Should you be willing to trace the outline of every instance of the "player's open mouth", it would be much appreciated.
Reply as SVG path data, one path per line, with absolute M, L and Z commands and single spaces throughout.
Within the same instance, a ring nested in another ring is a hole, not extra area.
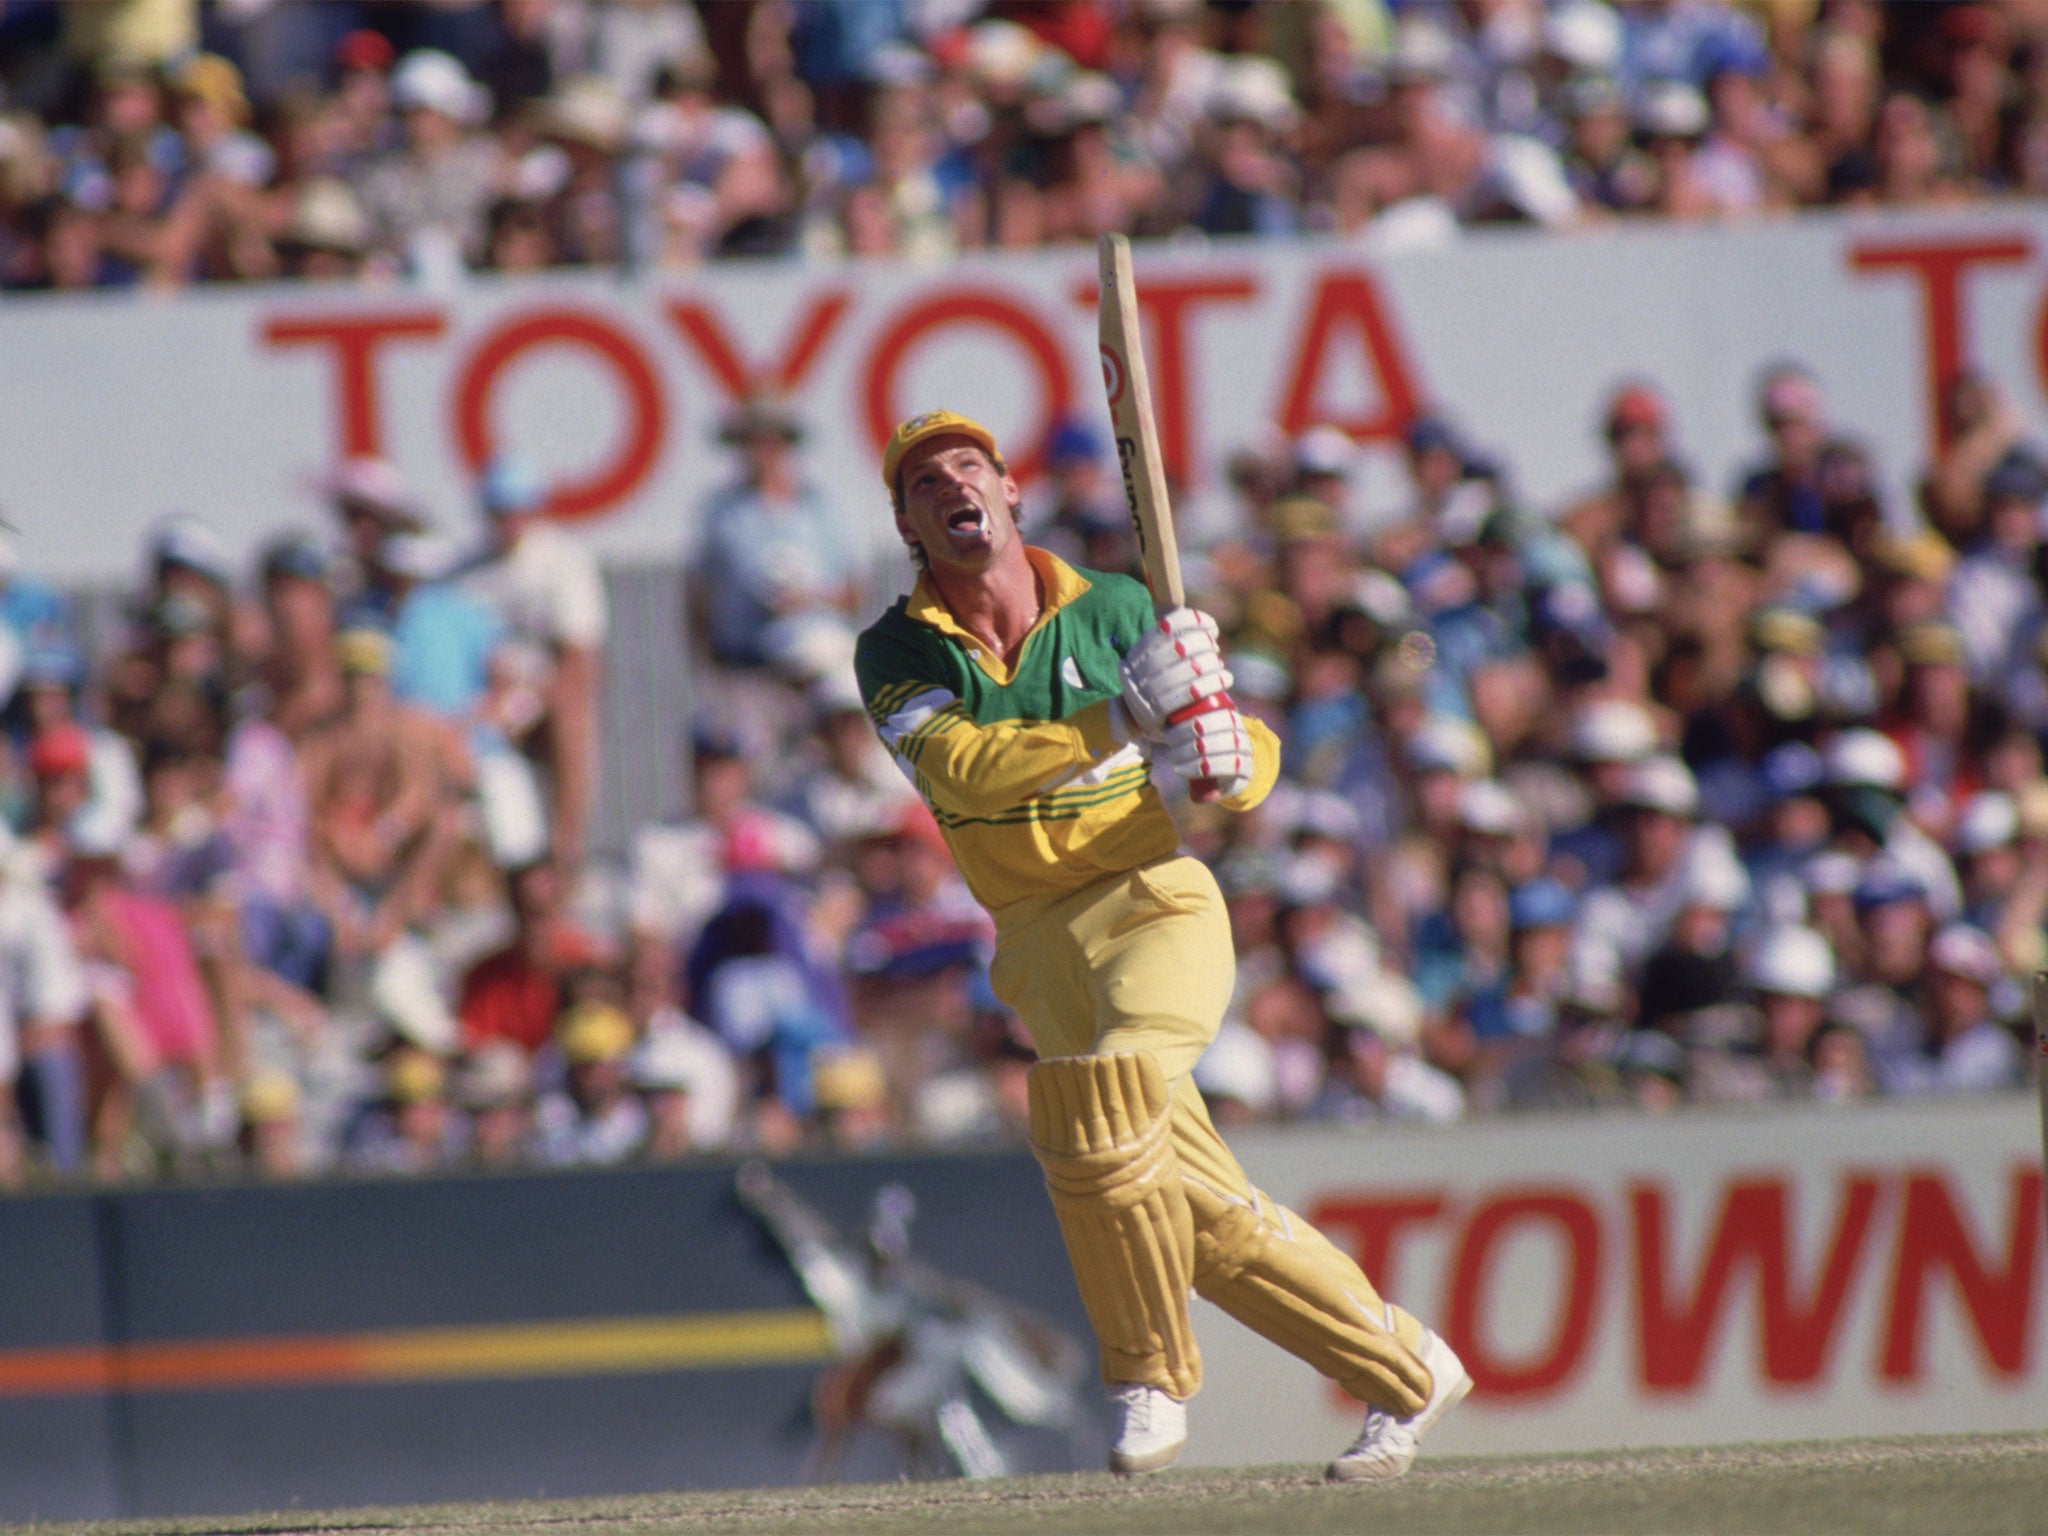
M 945 520 L 947 532 L 961 538 L 974 538 L 987 534 L 988 522 L 984 509 L 969 504 L 956 509 L 948 514 Z

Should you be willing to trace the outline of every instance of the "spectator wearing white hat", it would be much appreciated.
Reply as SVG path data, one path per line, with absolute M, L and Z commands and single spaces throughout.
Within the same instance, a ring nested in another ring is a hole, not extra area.
M 1467 1094 L 1455 1077 L 1424 1060 L 1421 1051 L 1425 1010 L 1415 990 L 1400 976 L 1382 972 L 1368 983 L 1325 994 L 1322 999 L 1327 1060 L 1323 1085 L 1309 1111 L 1315 1118 L 1353 1124 L 1381 1120 L 1403 1123 L 1448 1124 L 1464 1118 Z
M 1354 509 L 1351 505 L 1352 482 L 1361 465 L 1363 454 L 1355 440 L 1344 429 L 1320 422 L 1305 429 L 1294 440 L 1291 452 L 1293 482 L 1290 493 L 1319 502 L 1333 514 L 1330 531 L 1341 538 L 1350 528 Z
M 1661 80 L 1646 87 L 1635 115 L 1636 132 L 1654 169 L 1655 185 L 1648 208 L 1667 218 L 1681 220 L 1704 218 L 1722 210 L 1700 173 L 1698 153 L 1711 125 L 1711 113 L 1703 93 L 1683 80 Z
M 1301 115 L 1284 71 L 1272 59 L 1251 55 L 1226 57 L 1207 105 L 1206 118 L 1197 136 L 1198 156 L 1192 168 L 1188 223 L 1208 235 L 1284 236 L 1295 232 L 1299 222 L 1299 168 L 1287 149 Z
M 1391 942 L 1405 944 L 1424 914 L 1444 906 L 1450 898 L 1450 856 L 1460 839 L 1460 812 L 1466 782 L 1485 778 L 1492 766 L 1492 751 L 1483 734 L 1468 721 L 1432 713 L 1422 717 L 1396 748 L 1397 769 L 1409 803 L 1406 815 L 1396 821 L 1404 830 L 1369 870 L 1375 920 Z
M 827 849 L 843 852 L 857 840 L 880 827 L 895 824 L 916 792 L 877 735 L 851 675 L 835 674 L 821 679 L 807 691 L 811 725 L 806 748 L 812 755 L 799 772 L 789 806 L 814 831 Z
M 485 1040 L 464 1054 L 455 1067 L 452 1089 L 453 1102 L 467 1116 L 467 1153 L 473 1165 L 491 1170 L 517 1167 L 531 1156 L 534 1074 L 530 1056 L 516 1043 L 503 1039 Z
M 1991 1004 L 2007 973 L 1995 946 L 1981 928 L 1958 922 L 1942 926 L 1928 944 L 1922 990 L 1922 1030 L 1910 1048 L 1893 1048 L 1878 1056 L 1876 1065 L 1885 1091 L 1894 1094 L 1981 1092 L 2016 1087 L 2024 1082 L 2024 1063 L 2018 1039 L 1993 1013 Z
M 2015 797 L 2001 790 L 1981 790 L 1964 803 L 1957 818 L 1952 838 L 1964 900 L 1963 919 L 1989 933 L 2000 934 L 2006 909 L 2013 898 L 2024 871 L 2024 857 L 2019 846 L 2020 816 Z
M 418 533 L 426 528 L 420 504 L 400 470 L 389 459 L 360 453 L 343 458 L 317 482 L 315 487 L 340 525 L 341 548 L 331 576 L 336 602 L 343 611 L 363 602 L 378 602 L 369 590 L 370 574 L 384 540 L 396 533 Z M 390 617 L 379 608 L 379 617 Z
M 1734 944 L 1736 915 L 1750 899 L 1750 883 L 1729 842 L 1709 832 L 1694 839 L 1687 848 L 1678 903 L 1667 937 L 1646 959 L 1638 983 L 1638 1028 L 1659 1029 L 1689 1043 L 1710 1027 L 1705 1015 L 1733 1001 L 1737 982 Z
M 731 1052 L 716 1035 L 675 1007 L 663 1006 L 650 1015 L 639 1041 L 627 1059 L 627 1077 L 642 1100 L 649 1129 L 639 1154 L 645 1160 L 661 1163 L 729 1146 L 734 1135 L 739 1113 L 739 1070 Z
M 1698 789 L 1691 773 L 1675 755 L 1652 755 L 1634 765 L 1617 799 L 1623 862 L 1614 880 L 1590 887 L 1582 903 L 1575 932 L 1575 946 L 1611 955 L 1625 976 L 1637 978 L 1645 961 L 1669 936 L 1673 922 L 1686 901 L 1688 879 L 1697 861 L 1707 857 L 1706 845 L 1728 841 L 1725 828 L 1697 825 Z
M 1880 731 L 1860 726 L 1836 732 L 1823 746 L 1824 794 L 1831 818 L 1831 844 L 1865 862 L 1883 853 L 1887 867 L 1903 872 L 1919 886 L 1936 921 L 1945 923 L 1961 914 L 1962 893 L 1950 855 L 1905 814 L 1906 760 L 1897 743 Z
M 485 214 L 503 184 L 506 169 L 496 141 L 477 132 L 489 112 L 488 94 L 452 54 L 421 48 L 403 57 L 390 77 L 391 98 L 404 124 L 404 143 L 372 164 L 362 181 L 362 200 L 375 228 L 379 251 L 387 262 L 440 282 L 481 259 L 485 249 Z
M 1810 1082 L 1813 1067 L 1812 1046 L 1826 1016 L 1827 1005 L 1837 982 L 1837 969 L 1832 949 L 1819 931 L 1801 924 L 1781 924 L 1760 931 L 1746 955 L 1741 978 L 1762 1012 L 1761 1056 L 1788 1091 Z
M 1690 1081 L 1695 1097 L 1708 1102 L 1749 1102 L 1771 1098 L 1806 1098 L 1817 1092 L 1815 1045 L 1825 1023 L 1838 972 L 1834 955 L 1823 934 L 1801 923 L 1780 923 L 1762 929 L 1747 943 L 1740 969 L 1741 988 L 1754 1015 L 1753 1036 L 1695 1056 Z
M 1622 803 L 1638 764 L 1660 749 L 1659 725 L 1649 706 L 1632 698 L 1598 696 L 1586 699 L 1564 718 L 1563 752 L 1577 768 L 1590 794 L 1588 803 L 1569 820 L 1553 828 L 1551 850 L 1561 869 L 1575 875 L 1575 882 L 1586 887 L 1607 883 L 1618 875 L 1623 860 Z

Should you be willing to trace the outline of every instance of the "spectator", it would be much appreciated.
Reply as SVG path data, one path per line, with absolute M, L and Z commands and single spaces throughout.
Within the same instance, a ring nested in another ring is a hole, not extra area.
M 453 1169 L 462 1163 L 462 1123 L 449 1099 L 449 1071 L 442 1056 L 410 1043 L 398 1043 L 385 1054 L 378 1068 L 378 1095 L 351 1130 L 342 1159 L 349 1172 L 372 1175 L 412 1175 Z
M 820 851 L 817 839 L 803 824 L 754 800 L 752 766 L 736 738 L 705 729 L 692 736 L 691 780 L 695 792 L 694 815 L 679 823 L 663 823 L 639 829 L 631 851 L 628 901 L 635 974 L 643 995 L 672 1001 L 679 962 L 711 915 L 726 902 L 732 880 L 753 872 L 803 877 L 814 870 Z
M 2005 971 L 1990 937 L 1972 926 L 1955 922 L 1940 929 L 1926 947 L 1924 1024 L 1918 1040 L 1910 1049 L 1901 1044 L 1877 1056 L 1877 1072 L 1889 1093 L 1983 1091 L 2020 1085 L 2024 1076 L 2018 1041 L 1990 1012 L 1990 1003 Z
M 542 1094 L 534 1111 L 536 1151 L 541 1163 L 558 1166 L 617 1165 L 634 1155 L 648 1137 L 648 1113 L 629 1082 L 627 1059 L 636 1039 L 633 1024 L 624 1011 L 608 1003 L 589 1001 L 573 1004 L 554 1024 L 553 1037 L 567 1071 L 562 1087 Z
M 729 1146 L 734 1139 L 739 1108 L 739 1079 L 732 1057 L 716 1036 L 679 1010 L 664 1007 L 651 1016 L 628 1062 L 629 1081 L 642 1098 L 649 1131 L 640 1153 L 649 1162 L 667 1162 Z
M 563 913 L 563 878 L 551 862 L 539 861 L 507 873 L 507 885 L 514 930 L 508 942 L 471 965 L 460 981 L 458 1005 L 464 1047 L 473 1051 L 493 1040 L 508 1040 L 531 1055 L 547 1044 L 565 1005 L 564 986 L 572 970 L 602 957 L 598 943 Z
M 123 875 L 113 849 L 87 845 L 75 848 L 61 873 L 61 894 L 89 981 L 94 1040 L 109 1071 L 91 1105 L 95 1174 L 117 1180 L 129 1169 L 130 1133 L 142 1134 L 145 1158 L 162 1157 L 179 1169 L 196 1170 L 198 1159 L 223 1152 L 236 1130 L 235 1095 L 224 1065 L 221 1027 L 184 923 L 171 903 L 137 889 Z
M 756 874 L 735 880 L 724 903 L 705 924 L 688 956 L 684 989 L 694 1011 L 742 1064 L 743 1094 L 751 1139 L 768 1151 L 786 1151 L 800 1141 L 816 1105 L 812 1072 L 817 1053 L 850 1044 L 844 1000 L 806 941 L 801 894 L 773 876 Z
M 801 774 L 793 808 L 829 852 L 842 858 L 856 840 L 896 823 L 917 794 L 877 735 L 850 676 L 823 679 L 810 690 L 814 739 L 819 749 L 818 760 Z
M 1704 851 L 1725 839 L 1723 829 L 1697 826 L 1698 790 L 1693 776 L 1675 756 L 1653 755 L 1633 764 L 1616 803 L 1621 819 L 1622 866 L 1612 882 L 1592 886 L 1583 899 L 1575 932 L 1575 945 L 1611 959 L 1622 974 L 1635 979 L 1650 956 L 1670 935 L 1672 924 L 1685 904 L 1690 860 L 1719 856 Z
M 29 1139 L 45 1164 L 62 1176 L 82 1172 L 86 1159 L 85 1077 L 80 1030 L 91 1002 L 78 951 L 63 914 L 47 888 L 45 867 L 30 848 L 0 827 L 0 979 L 0 1002 L 5 1011 L 0 1020 L 0 1188 L 19 1189 L 29 1170 Z M 28 1114 L 25 1127 L 16 1106 Z
M 392 616 L 372 589 L 373 574 L 383 542 L 394 534 L 423 532 L 425 524 L 419 507 L 398 468 L 387 459 L 358 454 L 342 460 L 318 485 L 342 529 L 342 559 L 331 573 L 337 605 L 347 615 L 364 606 L 375 619 L 388 624 Z
M 493 140 L 474 131 L 489 112 L 485 93 L 456 58 L 434 49 L 421 49 L 404 56 L 390 76 L 390 96 L 404 123 L 404 142 L 376 158 L 363 179 L 361 193 L 377 234 L 378 251 L 388 262 L 430 279 L 443 281 L 463 265 L 480 263 L 485 247 L 484 215 L 504 177 L 500 150 Z
M 539 761 L 551 798 L 549 825 L 551 855 L 567 873 L 583 869 L 596 782 L 602 651 L 610 621 L 603 583 L 590 552 L 572 533 L 547 519 L 547 491 L 537 472 L 522 460 L 500 456 L 486 467 L 478 491 L 487 526 L 487 548 L 460 571 L 470 590 L 498 613 L 509 639 L 530 660 L 543 710 L 524 746 Z
M 660 171 L 661 262 L 666 267 L 688 267 L 715 256 L 776 254 L 789 249 L 793 242 L 794 192 L 784 179 L 768 127 L 752 111 L 719 102 L 715 94 L 716 65 L 708 51 L 691 48 L 664 65 L 656 76 L 653 102 L 638 116 L 636 141 L 652 153 Z
M 268 645 L 259 673 L 268 695 L 267 716 L 289 740 L 298 740 L 339 713 L 344 689 L 335 649 L 337 618 L 332 562 L 313 541 L 295 536 L 275 542 L 264 554 L 261 571 L 264 615 L 267 621 Z
M 333 722 L 309 736 L 300 759 L 311 829 L 309 891 L 333 929 L 338 952 L 351 959 L 382 952 L 410 925 L 434 914 L 453 845 L 452 810 L 460 788 L 445 727 L 391 697 L 391 640 L 381 631 L 358 627 L 337 640 L 337 657 L 344 679 L 343 707 Z
M 508 1169 L 526 1164 L 532 1157 L 534 1068 L 526 1050 L 513 1040 L 488 1039 L 464 1053 L 456 1068 L 453 1089 L 454 1102 L 468 1116 L 468 1153 L 472 1164 L 485 1169 Z
M 750 744 L 758 755 L 770 755 L 793 722 L 789 717 L 795 699 L 781 683 L 838 658 L 839 668 L 851 665 L 850 619 L 860 599 L 862 561 L 832 500 L 804 472 L 798 454 L 804 431 L 789 402 L 759 393 L 736 405 L 719 428 L 719 440 L 740 455 L 740 474 L 708 499 L 700 517 L 701 542 L 690 563 L 691 608 L 726 697 L 715 706 L 718 715 L 753 734 Z

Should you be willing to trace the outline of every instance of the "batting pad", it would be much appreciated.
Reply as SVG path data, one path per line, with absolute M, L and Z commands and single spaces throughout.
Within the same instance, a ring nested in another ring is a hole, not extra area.
M 1196 1226 L 1195 1285 L 1198 1293 L 1253 1330 L 1311 1365 L 1355 1398 L 1401 1419 L 1422 1409 L 1432 1390 L 1431 1374 L 1418 1355 L 1423 1328 L 1412 1316 L 1382 1301 L 1357 1264 L 1305 1220 L 1254 1189 L 1247 1198 L 1223 1194 L 1199 1178 L 1188 1177 L 1185 1188 Z
M 1172 1100 L 1159 1066 L 1148 1052 L 1046 1059 L 1033 1066 L 1027 1077 L 1032 1147 L 1042 1166 L 1086 1310 L 1096 1333 L 1105 1383 L 1145 1383 L 1184 1401 L 1199 1388 L 1202 1370 L 1188 1310 L 1195 1241 L 1191 1215 L 1170 1134 Z

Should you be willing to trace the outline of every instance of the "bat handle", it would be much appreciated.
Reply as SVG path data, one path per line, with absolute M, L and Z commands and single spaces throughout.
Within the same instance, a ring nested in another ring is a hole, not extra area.
M 1220 799 L 1220 786 L 1214 778 L 1201 778 L 1190 782 L 1190 796 L 1193 801 L 1200 803 L 1212 803 Z

